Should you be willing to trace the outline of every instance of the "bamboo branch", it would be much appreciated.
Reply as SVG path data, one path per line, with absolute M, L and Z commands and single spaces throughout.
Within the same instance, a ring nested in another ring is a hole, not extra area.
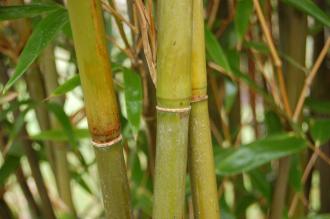
M 272 56 L 277 73 L 279 85 L 280 92 L 282 97 L 284 108 L 289 117 L 293 116 L 292 115 L 292 111 L 290 106 L 286 87 L 285 82 L 283 77 L 282 66 L 282 62 L 279 56 L 274 44 L 268 27 L 260 5 L 259 0 L 253 0 L 253 1 L 257 15 L 267 43 L 270 49 L 271 56 Z
M 327 54 L 330 47 L 330 38 L 328 38 L 324 46 L 315 63 L 308 76 L 305 80 L 304 86 L 301 92 L 295 111 L 293 117 L 293 121 L 296 123 L 301 113 L 304 103 L 307 96 L 306 95 L 308 90 L 312 84 L 313 81 L 323 61 Z

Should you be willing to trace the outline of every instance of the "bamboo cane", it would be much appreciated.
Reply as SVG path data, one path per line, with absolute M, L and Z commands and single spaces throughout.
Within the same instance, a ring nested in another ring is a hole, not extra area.
M 53 151 L 55 162 L 54 161 L 55 166 L 54 171 L 59 195 L 67 207 L 68 211 L 74 218 L 76 214 L 72 198 L 70 178 L 69 164 L 67 158 L 67 153 L 68 151 L 66 142 L 52 142 L 51 144 L 53 147 Z M 39 63 L 40 71 L 42 72 L 45 84 L 45 91 L 49 97 L 53 90 L 58 87 L 58 74 L 55 63 L 54 50 L 54 46 L 49 44 L 44 50 L 42 54 L 39 59 Z M 54 130 L 60 128 L 60 124 L 54 116 L 49 115 L 50 125 Z M 51 98 L 51 101 L 59 104 L 64 105 L 64 100 L 63 96 Z
M 186 176 L 187 156 L 188 128 L 190 108 L 191 88 L 191 18 L 192 0 L 158 0 L 158 22 L 157 81 L 157 132 L 156 155 L 154 193 L 154 202 L 153 219 L 170 218 L 184 218 L 184 213 L 185 181 Z
M 193 22 L 192 27 L 193 31 L 192 44 L 192 104 L 191 102 L 192 108 L 190 117 L 189 138 L 189 142 L 188 159 L 193 199 L 194 211 L 194 218 L 207 219 L 215 219 L 219 218 L 219 209 L 217 196 L 217 192 L 214 162 L 209 120 L 207 98 L 207 89 L 206 68 L 205 53 L 204 32 L 203 9 L 203 0 L 193 0 Z
M 111 68 L 109 61 L 109 55 L 106 46 L 104 25 L 102 16 L 100 0 L 68 0 L 68 6 L 79 69 L 85 100 L 85 106 L 89 129 L 92 137 L 92 141 L 95 149 L 96 158 L 105 208 L 106 218 L 119 219 L 130 218 L 128 184 L 121 142 L 119 114 L 117 106 L 116 98 L 113 87 Z

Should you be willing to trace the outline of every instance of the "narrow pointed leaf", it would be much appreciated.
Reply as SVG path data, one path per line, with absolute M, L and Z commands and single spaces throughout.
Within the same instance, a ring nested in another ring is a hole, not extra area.
M 7 83 L 4 88 L 3 92 L 5 92 L 26 72 L 29 67 L 35 60 L 39 55 L 44 48 L 54 39 L 62 28 L 68 21 L 68 16 L 66 10 L 60 9 L 51 13 L 46 17 L 40 21 L 34 29 L 21 54 L 18 61 L 15 71 L 13 75 Z
M 237 149 L 232 149 L 220 157 L 216 157 L 216 169 L 218 174 L 223 175 L 232 175 L 248 171 L 253 169 L 266 163 L 280 158 L 286 156 L 296 153 L 305 148 L 306 148 L 307 144 L 305 140 L 301 138 L 289 133 L 290 134 L 285 134 L 268 137 L 262 140 L 258 140 L 252 143 L 247 145 L 243 145 Z
M 52 103 L 48 103 L 47 106 L 48 109 L 54 114 L 58 121 L 61 125 L 63 129 L 63 130 L 67 136 L 70 144 L 71 144 L 71 146 L 76 148 L 77 147 L 77 143 L 76 139 L 70 120 L 64 111 L 62 107 L 58 104 Z
M 20 156 L 16 156 L 14 155 L 8 154 L 5 158 L 3 163 L 0 168 L 0 184 L 1 188 L 3 186 L 10 175 L 15 172 L 15 171 L 18 167 L 20 163 Z
M 283 2 L 284 2 L 291 5 L 299 10 L 300 10 L 308 14 L 313 17 L 318 21 L 324 25 L 330 27 L 330 16 L 328 15 L 316 5 L 313 1 L 309 0 L 283 0 Z
M 205 31 L 205 37 L 206 47 L 207 53 L 213 61 L 224 69 L 227 73 L 231 73 L 232 71 L 228 60 L 225 53 L 220 44 L 216 38 L 210 30 L 206 28 Z
M 46 13 L 52 12 L 59 9 L 60 7 L 59 5 L 55 4 L 41 3 L 37 3 L 39 4 L 16 5 L 10 6 L 3 7 L 5 6 L 0 7 L 0 21 L 7 20 L 17 19 L 22 18 L 33 17 Z
M 329 133 L 330 127 L 330 119 L 319 119 L 311 122 L 311 134 L 313 139 L 316 143 L 316 145 L 320 146 L 329 141 L 330 139 L 330 131 Z
M 58 96 L 63 95 L 68 92 L 74 89 L 78 86 L 79 86 L 81 82 L 80 83 L 80 78 L 78 74 L 69 79 L 59 86 L 53 91 L 51 96 Z
M 125 68 L 126 69 L 123 69 L 125 88 L 124 92 L 125 94 L 125 98 L 127 113 L 128 120 L 129 122 L 132 126 L 134 131 L 136 132 L 139 130 L 140 126 L 141 117 L 142 111 L 142 86 L 140 76 L 136 73 L 129 69 Z
M 253 4 L 252 0 L 238 0 L 237 5 L 237 9 L 235 19 L 235 29 L 239 40 L 242 40 L 248 28 L 249 23 L 249 19 L 253 11 Z
M 64 130 L 57 130 L 53 129 L 51 130 L 43 131 L 39 133 L 32 136 L 30 137 L 35 140 L 46 141 L 48 140 L 53 141 L 67 141 L 69 140 L 68 136 L 65 132 Z M 88 129 L 73 129 L 73 133 L 74 133 L 76 139 L 85 139 L 90 137 L 90 135 L 88 131 Z

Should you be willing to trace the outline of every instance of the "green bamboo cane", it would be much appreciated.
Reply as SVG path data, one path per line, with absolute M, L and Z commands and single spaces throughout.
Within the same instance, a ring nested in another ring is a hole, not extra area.
M 55 162 L 55 166 L 54 171 L 59 195 L 67 207 L 67 211 L 72 215 L 76 215 L 71 192 L 70 175 L 69 164 L 67 158 L 67 153 L 68 151 L 66 142 L 52 142 L 50 146 L 53 146 L 53 151 Z M 44 78 L 45 85 L 45 89 L 48 96 L 50 96 L 53 90 L 58 87 L 58 74 L 55 63 L 54 50 L 54 46 L 49 44 L 44 50 L 41 55 L 39 59 L 39 66 Z M 60 128 L 60 124 L 53 115 L 49 115 L 50 119 L 50 126 L 54 129 Z M 58 97 L 54 97 L 49 101 L 64 105 L 64 100 L 63 96 Z
M 191 180 L 191 185 L 193 198 L 194 214 L 194 218 L 207 219 L 215 219 L 219 218 L 219 208 L 218 203 L 216 182 L 214 162 L 209 121 L 207 97 L 207 88 L 206 69 L 205 52 L 204 31 L 203 8 L 203 0 L 193 0 L 193 20 L 192 55 L 192 108 L 190 117 L 189 138 L 189 148 L 188 152 L 189 158 L 189 168 Z
M 79 69 L 85 100 L 85 106 L 89 129 L 91 134 L 96 156 L 96 160 L 98 168 L 105 209 L 106 217 L 113 219 L 119 219 L 130 218 L 128 183 L 125 164 L 121 142 L 119 113 L 115 93 L 113 87 L 111 68 L 109 61 L 109 55 L 106 46 L 104 24 L 102 16 L 101 5 L 99 0 L 68 0 L 68 6 Z
M 186 176 L 188 133 L 188 128 L 190 108 L 191 88 L 191 18 L 192 0 L 158 0 L 158 20 L 157 81 L 157 133 L 155 175 L 153 219 L 167 218 L 184 218 L 184 213 L 185 181 Z

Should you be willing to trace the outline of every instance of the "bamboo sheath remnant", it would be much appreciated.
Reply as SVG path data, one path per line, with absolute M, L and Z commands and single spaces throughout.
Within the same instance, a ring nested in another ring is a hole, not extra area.
M 154 182 L 154 194 L 153 219 L 184 218 L 184 212 L 185 184 L 187 161 L 188 130 L 190 110 L 191 88 L 191 18 L 192 0 L 159 0 L 157 8 L 158 12 L 157 80 L 156 95 L 157 93 L 157 121 L 156 158 Z
M 121 219 L 130 218 L 129 190 L 125 164 L 120 136 L 120 123 L 116 97 L 113 87 L 112 77 L 108 51 L 106 46 L 104 25 L 101 8 L 101 2 L 98 0 L 68 0 L 68 6 L 70 19 L 72 28 L 80 75 L 85 101 L 85 106 L 89 129 L 91 134 L 96 156 L 96 160 L 98 168 L 105 209 L 106 218 L 117 219 Z
M 192 95 L 190 120 L 189 129 L 189 138 L 188 161 L 191 183 L 193 201 L 194 217 L 200 219 L 218 219 L 220 216 L 219 211 L 214 163 L 211 135 L 208 112 L 207 93 L 207 82 L 205 53 L 204 30 L 203 7 L 203 0 L 193 0 L 192 25 L 193 34 L 192 39 L 192 67 L 191 71 L 192 79 Z

